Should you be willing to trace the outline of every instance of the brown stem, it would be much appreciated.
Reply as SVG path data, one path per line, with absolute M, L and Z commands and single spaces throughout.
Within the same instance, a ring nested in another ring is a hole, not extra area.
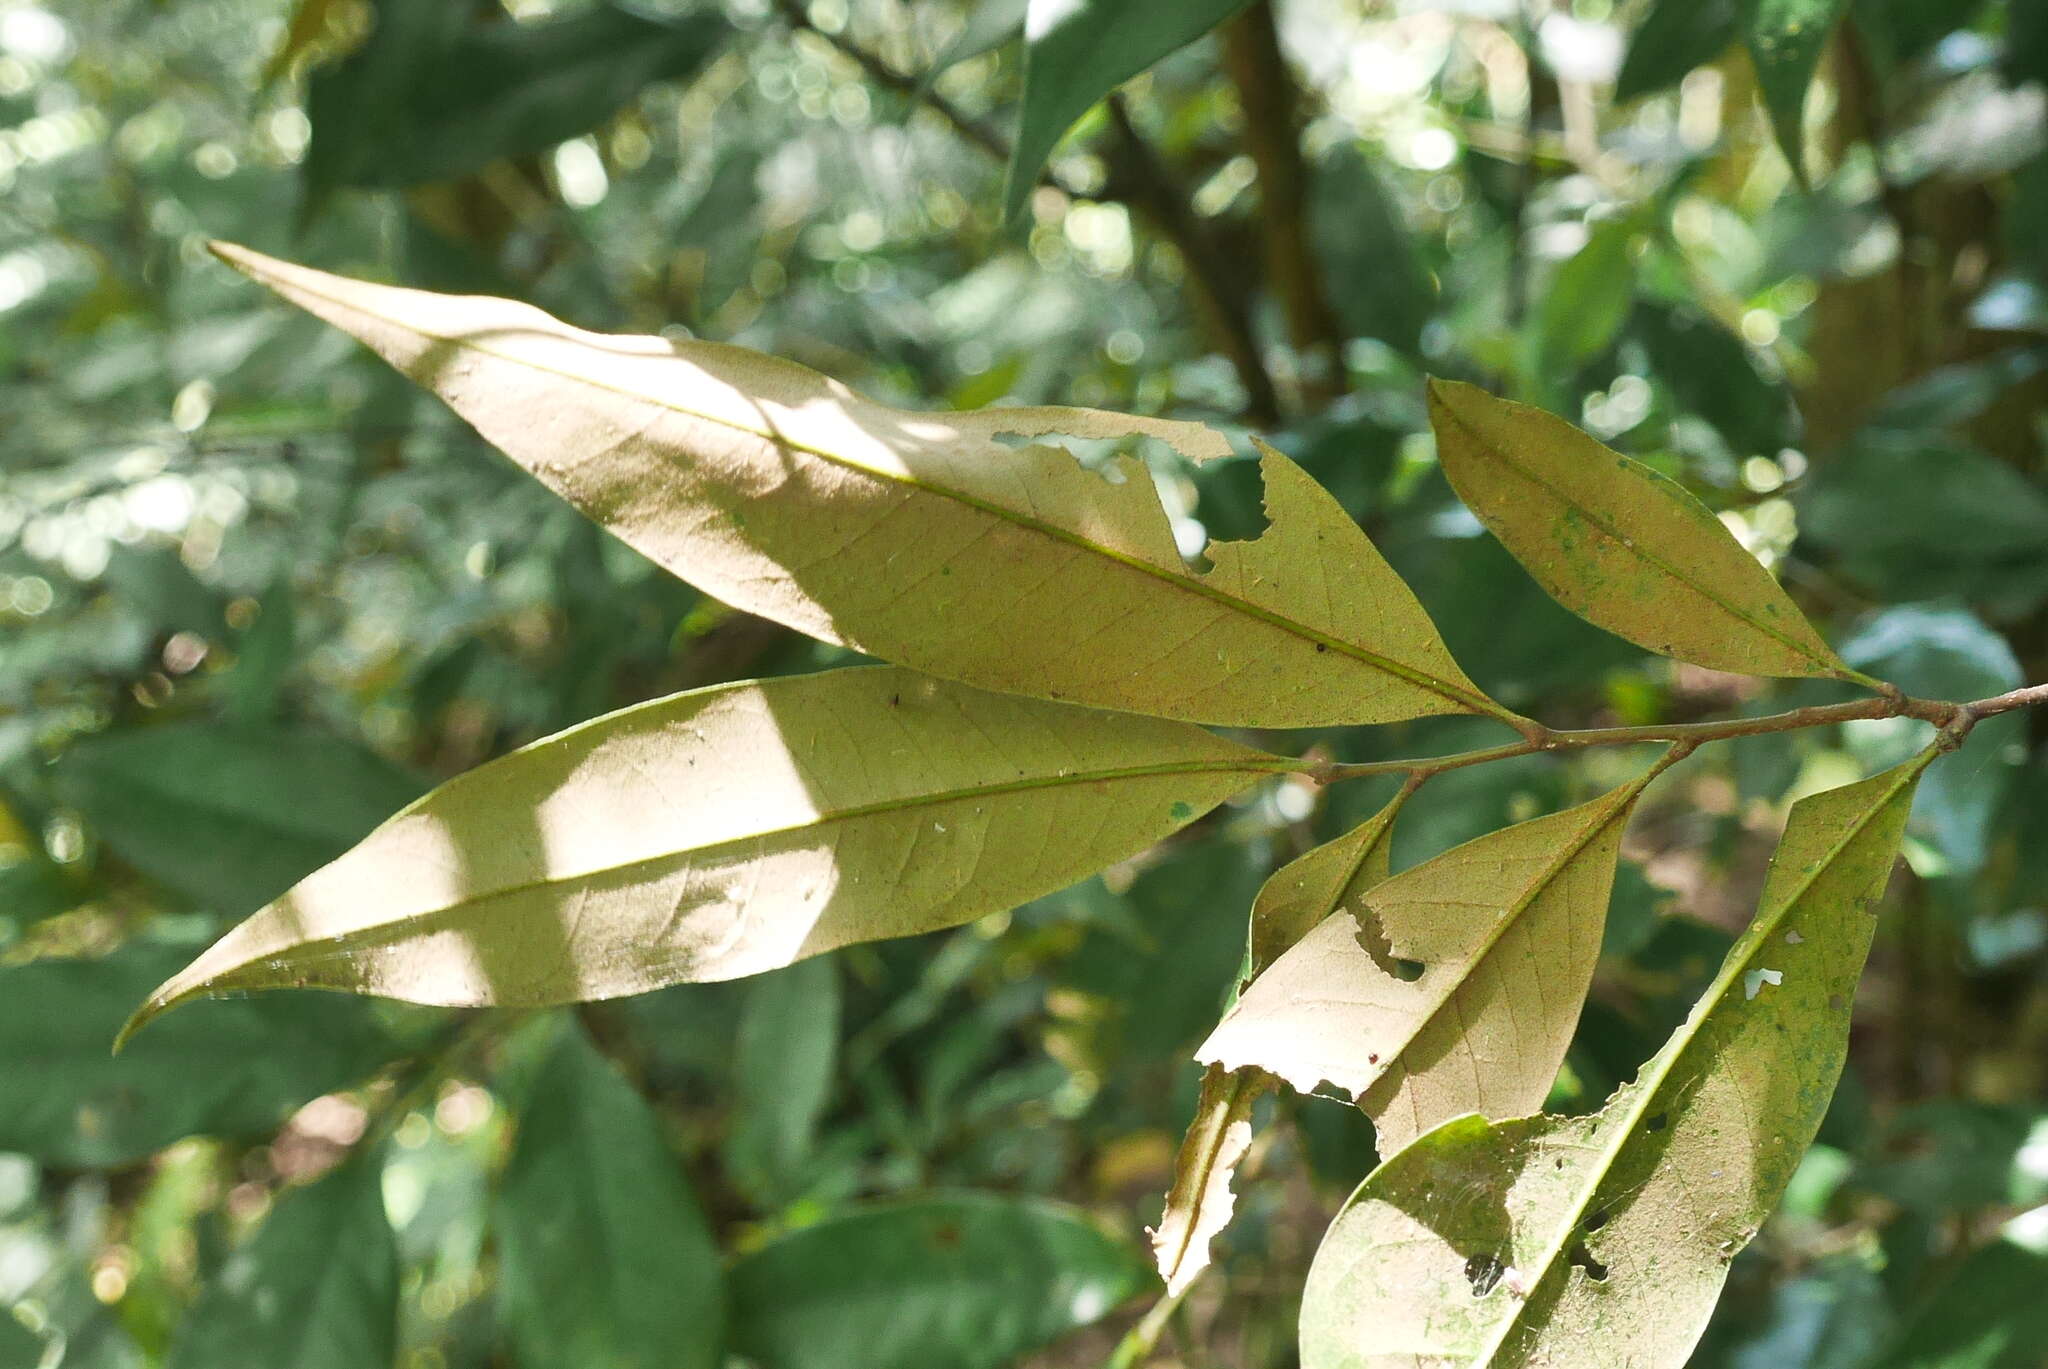
M 1212 330 L 1247 391 L 1247 418 L 1271 423 L 1280 416 L 1276 388 L 1262 358 L 1252 321 L 1250 281 L 1243 269 L 1230 261 L 1195 214 L 1179 185 L 1133 124 L 1122 96 L 1113 93 L 1106 102 L 1115 141 L 1109 154 L 1110 182 L 1104 191 L 1141 212 L 1181 253 Z
M 1195 216 L 1179 186 L 1131 122 L 1119 96 L 1108 101 L 1116 141 L 1109 158 L 1109 176 L 1099 189 L 1085 191 L 1046 167 L 1038 179 L 1070 197 L 1122 202 L 1138 212 L 1178 250 L 1195 285 L 1204 321 L 1235 370 L 1247 394 L 1246 419 L 1267 424 L 1278 419 L 1279 407 L 1274 383 L 1265 366 L 1252 325 L 1249 284 Z M 967 113 L 927 83 L 907 74 L 844 34 L 828 32 L 813 25 L 803 0 L 779 0 L 779 10 L 791 27 L 815 34 L 857 64 L 874 83 L 925 103 L 965 139 L 1005 164 L 1012 153 L 1007 139 L 989 125 Z
M 1309 171 L 1301 150 L 1301 92 L 1281 48 L 1270 0 L 1259 0 L 1221 30 L 1224 64 L 1237 90 L 1245 121 L 1244 143 L 1257 169 L 1260 199 L 1259 226 L 1265 247 L 1266 275 L 1281 306 L 1293 345 L 1301 359 L 1301 400 L 1311 410 L 1327 404 L 1346 389 L 1342 360 L 1343 333 L 1331 305 L 1322 267 L 1311 240 L 1308 211 Z
M 1535 732 L 1518 742 L 1445 756 L 1356 763 L 1326 762 L 1304 764 L 1300 772 L 1323 782 L 1402 773 L 1415 780 L 1453 769 L 1535 753 L 1654 742 L 1676 743 L 1688 749 L 1707 742 L 1796 730 L 1849 721 L 1906 717 L 1932 724 L 1942 731 L 1936 743 L 1946 751 L 1958 748 L 1976 723 L 1987 717 L 2048 703 L 2048 684 L 2038 684 L 1967 703 L 1910 698 L 1893 688 L 1879 697 L 1836 704 L 1812 706 L 1760 717 L 1704 722 Z

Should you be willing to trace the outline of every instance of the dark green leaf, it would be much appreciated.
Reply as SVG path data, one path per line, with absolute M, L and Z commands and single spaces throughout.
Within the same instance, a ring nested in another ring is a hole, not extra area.
M 1242 8 L 1249 0 L 1180 0 L 1176 3 L 1130 3 L 1126 0 L 1029 0 L 1025 21 L 1026 51 L 1024 96 L 1004 194 L 1005 215 L 1012 218 L 1020 211 L 1039 173 L 1060 138 L 1081 115 L 1125 81 L 1205 33 Z
M 1958 1265 L 1923 1302 L 1890 1351 L 1877 1361 L 1873 1369 L 2039 1369 L 2043 1345 L 2048 1345 L 2048 1300 L 2041 1293 L 2048 1285 L 2048 1254 L 2006 1238 L 1981 1247 Z
M 748 980 L 733 1062 L 736 1116 L 725 1149 L 726 1164 L 737 1185 L 762 1206 L 772 1206 L 797 1196 L 803 1162 L 808 1158 L 818 1121 L 831 1092 L 840 1026 L 838 963 L 832 957 L 818 957 Z
M 1310 214 L 1315 243 L 1328 272 L 1332 304 L 1347 335 L 1378 339 L 1399 350 L 1413 354 L 1436 303 L 1436 286 L 1422 261 L 1400 205 L 1361 149 L 1355 145 L 1342 145 L 1322 162 L 1312 180 Z
M 1982 603 L 2004 614 L 2024 611 L 2048 596 L 2048 495 L 2017 470 L 1974 447 L 1868 431 L 1820 464 L 1798 497 L 1801 531 L 1833 554 L 1843 574 L 1891 599 L 1923 599 L 1952 595 Z M 1926 497 L 1938 482 L 1941 498 Z
M 996 1369 L 1071 1329 L 1095 1322 L 1139 1289 L 1150 1273 L 1136 1250 L 1110 1239 L 1077 1212 L 1040 1201 L 998 1195 L 967 1194 L 868 1207 L 790 1233 L 742 1259 L 732 1271 L 733 1348 L 769 1369 Z
M 1631 332 L 1649 352 L 1652 373 L 1668 388 L 1681 406 L 1712 424 L 1736 455 L 1775 455 L 1792 436 L 1794 416 L 1788 390 L 1760 374 L 1745 343 L 1706 315 L 1691 310 L 1641 305 L 1632 320 Z
M 1779 142 L 1798 179 L 1804 182 L 1803 125 L 1807 90 L 1829 36 L 1848 0 L 1741 0 L 1744 9 L 1742 30 L 1756 69 L 1760 93 Z
M 386 1220 L 379 1165 L 358 1156 L 311 1186 L 283 1194 L 256 1234 L 230 1257 L 182 1326 L 166 1369 L 384 1369 L 395 1362 L 398 1267 L 391 1232 Z
M 1612 221 L 1596 225 L 1584 245 L 1558 269 L 1534 317 L 1535 343 L 1545 374 L 1569 375 L 1607 349 L 1629 313 L 1635 274 L 1630 255 L 1635 231 L 1629 223 Z
M 391 1047 L 371 1023 L 367 1005 L 326 995 L 295 994 L 209 1003 L 113 1057 L 108 1048 L 135 1001 L 188 956 L 186 950 L 134 944 L 100 960 L 44 960 L 0 971 L 0 1147 L 71 1167 L 127 1164 L 190 1134 L 263 1135 L 308 1100 L 357 1081 L 385 1059 Z
M 296 638 L 296 617 L 290 580 L 281 577 L 260 599 L 257 618 L 234 641 L 235 664 L 225 681 L 228 709 L 236 721 L 254 727 L 269 721 L 276 711 L 284 678 L 293 663 Z
M 721 1269 L 713 1238 L 649 1107 L 576 1027 L 566 1030 L 534 1078 L 495 1212 L 500 1258 L 498 1297 L 502 1321 L 523 1365 L 610 1369 L 713 1369 L 722 1363 Z
M 5 1310 L 0 1307 L 0 1369 L 40 1369 L 48 1348 L 47 1343 Z
M 1739 30 L 1739 0 L 1655 0 L 1632 36 L 1616 82 L 1613 99 L 1621 103 L 1674 86 L 1692 69 L 1717 59 L 1737 38 Z
M 730 31 L 723 20 L 703 11 L 669 19 L 615 2 L 528 23 L 470 21 L 474 7 L 379 0 L 376 31 L 342 62 L 316 73 L 309 84 L 306 107 L 314 129 L 304 171 L 315 198 L 339 187 L 393 187 L 465 176 L 498 159 L 532 155 L 599 125 L 650 83 L 689 76 L 705 66 Z
M 415 780 L 356 744 L 302 730 L 282 731 L 188 722 L 101 735 L 70 748 L 57 765 L 59 791 L 86 819 L 98 836 L 126 861 L 197 903 L 228 913 L 260 906 L 344 851 L 421 792 Z

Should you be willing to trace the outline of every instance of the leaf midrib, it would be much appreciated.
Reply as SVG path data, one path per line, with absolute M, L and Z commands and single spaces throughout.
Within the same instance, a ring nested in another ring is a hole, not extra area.
M 1620 1138 L 1602 1147 L 1602 1158 L 1566 1221 L 1538 1265 L 1537 1284 L 1552 1277 L 1573 1232 L 1578 1231 L 1586 1211 L 1606 1182 L 1610 1170 L 1635 1138 L 1637 1127 L 1704 1026 L 1720 1010 L 1729 991 L 1786 916 L 1806 897 L 1820 877 L 1838 862 L 1846 850 L 1897 797 L 1903 787 L 1914 782 L 1937 753 L 1930 749 L 1899 776 L 1882 799 L 1868 807 L 1863 818 L 1852 826 L 1803 877 L 1776 910 L 1752 924 L 1749 950 L 1742 956 L 1731 955 L 1675 1037 L 1649 1063 L 1647 1084 L 1641 1075 L 1635 1083 L 1635 1094 L 1613 1134 Z M 1533 1286 L 1530 1296 L 1514 1300 L 1511 1311 L 1473 1365 L 1490 1367 L 1508 1336 L 1520 1325 L 1523 1313 L 1535 1300 Z
M 1306 641 L 1331 649 L 1477 714 L 1509 722 L 1513 714 L 1485 697 L 1258 605 L 1214 588 L 1201 579 L 1181 574 L 1092 541 L 1073 532 L 957 490 L 927 483 L 913 476 L 884 471 L 791 438 L 767 426 L 766 431 L 726 417 L 710 415 L 663 398 L 659 398 L 498 351 L 462 335 L 450 335 L 416 327 L 294 279 L 291 288 L 428 338 L 479 353 L 507 365 L 528 369 L 634 401 L 650 404 L 701 422 L 728 428 L 857 472 L 973 508 L 1033 532 L 1092 553 L 1170 585 L 1228 607 Z
M 1660 558 L 1640 548 L 1600 511 L 1581 503 L 1508 454 L 1505 445 L 1489 441 L 1447 402 L 1438 407 L 1477 445 L 1489 452 L 1505 467 L 1558 500 L 1593 525 L 1626 552 L 1685 589 L 1698 593 L 1729 615 L 1769 637 L 1808 662 L 1822 667 L 1829 676 L 1838 674 L 1835 665 L 1803 643 L 1747 613 L 1708 586 L 1688 579 Z
M 387 940 L 387 934 L 441 918 L 486 899 L 497 899 L 633 870 L 680 857 L 713 855 L 727 849 L 873 816 L 909 812 L 977 798 L 1150 777 L 1241 771 L 1250 774 L 1284 774 L 1298 771 L 1300 763 L 1287 758 L 1254 755 L 1221 760 L 1174 762 L 1047 776 L 912 795 L 813 815 L 809 820 L 635 858 L 590 869 L 553 875 L 472 893 L 456 901 L 352 932 L 297 942 L 288 950 L 258 957 L 224 973 L 232 974 L 252 963 L 272 964 L 305 951 L 356 944 L 374 944 Z

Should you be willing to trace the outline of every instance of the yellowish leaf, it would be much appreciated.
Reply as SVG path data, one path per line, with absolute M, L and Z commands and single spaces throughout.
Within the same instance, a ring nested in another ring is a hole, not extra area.
M 1482 1369 L 1607 1365 L 1675 1369 L 1687 1362 L 1716 1303 L 1731 1261 L 1775 1207 L 1826 1111 L 1846 1053 L 1850 1006 L 1919 776 L 1934 750 L 1903 766 L 1797 803 L 1767 879 L 1758 914 L 1686 1021 L 1633 1081 L 1591 1117 L 1454 1118 L 1428 1132 L 1370 1174 L 1324 1238 L 1304 1292 L 1300 1352 L 1303 1369 L 1382 1369 L 1454 1365 Z
M 715 687 L 628 708 L 541 741 L 445 783 L 233 930 L 150 998 L 133 1025 L 194 994 L 273 987 L 314 986 L 448 1005 L 563 1003 L 756 973 L 854 942 L 926 932 L 1017 905 L 1127 857 L 1288 763 L 1183 724 L 994 694 L 883 666 Z
M 1522 721 L 1480 693 L 1456 666 L 1420 605 L 1333 497 L 1279 452 L 1262 448 L 1269 532 L 1256 541 L 1212 544 L 1205 573 L 1185 565 L 1146 467 L 1127 456 L 1105 478 L 1054 446 L 1007 446 L 1000 437 L 1159 438 L 1195 461 L 1228 454 L 1223 437 L 1196 424 L 1069 409 L 1006 409 L 924 414 L 891 409 L 791 362 L 720 344 L 589 334 L 513 301 L 429 294 L 334 277 L 221 243 L 219 255 L 286 298 L 357 337 L 443 399 L 523 468 L 648 557 L 724 601 L 822 639 L 980 687 L 1201 722 L 1276 727 L 1376 722 L 1462 711 Z
M 1706 507 L 1676 482 L 1610 449 L 1563 420 L 1540 409 L 1499 399 L 1469 384 L 1431 380 L 1429 399 L 1440 464 L 1462 500 L 1557 601 L 1584 619 L 1645 649 L 1710 668 L 1753 675 L 1830 677 L 1877 685 L 1842 662 L 1763 566 Z
M 1338 912 L 1324 919 L 1249 986 L 1196 1057 L 1228 1068 L 1263 1067 L 1305 1093 L 1326 1082 L 1354 1096 L 1375 1121 L 1384 1155 L 1440 1121 L 1473 1110 L 1496 1116 L 1519 1116 L 1540 1106 L 1564 1056 L 1597 960 L 1620 842 L 1629 812 L 1656 770 L 1589 803 L 1482 836 L 1384 882 L 1347 889 Z
M 1152 1235 L 1154 1258 L 1169 1295 L 1180 1294 L 1209 1263 L 1211 1241 L 1228 1224 L 1234 1207 L 1232 1179 L 1252 1140 L 1252 1107 L 1271 1085 L 1273 1077 L 1258 1069 L 1229 1072 L 1212 1065 L 1204 1073 L 1195 1116 L 1176 1157 L 1173 1180 L 1159 1225 Z
M 1210 1244 L 1228 1223 L 1234 1206 L 1232 1179 L 1252 1139 L 1252 1104 L 1278 1081 L 1268 1072 L 1253 1066 L 1231 1071 L 1213 1065 L 1205 1072 L 1194 1118 L 1176 1158 L 1173 1180 L 1153 1242 L 1156 1263 L 1170 1295 L 1182 1291 L 1210 1262 Z M 1340 838 L 1311 850 L 1271 875 L 1256 897 L 1250 919 L 1249 977 L 1255 977 L 1344 901 L 1388 877 L 1392 823 L 1412 789 L 1406 786 L 1379 813 Z

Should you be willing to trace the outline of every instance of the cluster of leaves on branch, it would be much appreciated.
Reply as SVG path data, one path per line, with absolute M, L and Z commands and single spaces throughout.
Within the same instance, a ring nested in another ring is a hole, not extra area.
M 2048 8 L 2022 0 L 294 0 L 0 0 L 0 1369 L 478 1369 L 509 1364 L 780 1369 L 1686 1363 L 1697 1369 L 2035 1369 L 2048 1336 L 2048 787 L 2028 680 L 2048 679 L 2048 510 L 2038 413 L 2048 392 Z
M 445 1005 L 549 1006 L 762 972 L 859 941 L 927 932 L 1039 897 L 1124 859 L 1273 773 L 1344 771 L 1249 749 L 1189 724 L 1306 728 L 1466 711 L 1515 728 L 1537 750 L 1575 742 L 1486 698 L 1456 665 L 1418 602 L 1338 505 L 1284 454 L 1262 447 L 1268 529 L 1252 542 L 1211 542 L 1200 570 L 1184 565 L 1142 464 L 1090 472 L 1055 446 L 1004 447 L 997 436 L 1157 437 L 1195 460 L 1220 454 L 1214 433 L 1094 411 L 1005 408 L 933 416 L 888 409 L 796 365 L 723 345 L 590 335 L 523 305 L 354 282 L 222 245 L 222 258 L 355 337 L 444 399 L 516 462 L 648 558 L 762 617 L 902 664 L 700 690 L 624 710 L 538 742 L 430 793 L 243 923 L 152 994 L 129 1030 L 194 995 L 281 986 L 338 989 Z M 1198 1056 L 1212 1066 L 1156 1243 L 1163 1275 L 1178 1288 L 1206 1263 L 1254 1094 L 1269 1076 L 1347 1091 L 1373 1119 L 1384 1159 L 1331 1229 L 1303 1297 L 1303 1362 L 1324 1369 L 1408 1356 L 1435 1362 L 1683 1364 L 1704 1329 L 1729 1263 L 1776 1206 L 1820 1124 L 1847 1051 L 1848 1011 L 1920 773 L 1986 717 L 2048 696 L 2048 688 L 1958 704 L 1915 700 L 1842 662 L 1759 563 L 1682 487 L 1549 417 L 1463 385 L 1431 382 L 1439 461 L 1468 504 L 1562 604 L 1643 648 L 1716 669 L 1840 679 L 1880 691 L 1874 715 L 1939 719 L 1941 729 L 1912 761 L 1795 805 L 1752 926 L 1664 1049 L 1590 1118 L 1538 1115 L 1572 1038 L 1595 965 L 1623 830 L 1648 785 L 1716 729 L 1685 728 L 1639 777 L 1588 804 L 1497 831 L 1387 879 L 1386 841 L 1427 761 L 1385 811 L 1276 873 L 1254 905 L 1249 982 Z M 1654 726 L 1605 741 L 1659 739 Z

